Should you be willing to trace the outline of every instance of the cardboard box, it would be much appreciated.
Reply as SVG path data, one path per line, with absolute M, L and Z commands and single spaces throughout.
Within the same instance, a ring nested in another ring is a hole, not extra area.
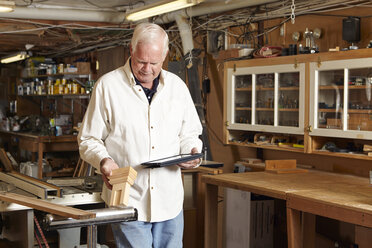
M 90 62 L 76 62 L 77 73 L 80 74 L 89 74 L 91 73 Z

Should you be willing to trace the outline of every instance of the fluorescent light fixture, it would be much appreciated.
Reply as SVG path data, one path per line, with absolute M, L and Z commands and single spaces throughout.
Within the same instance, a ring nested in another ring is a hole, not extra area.
M 29 56 L 26 51 L 25 53 L 23 50 L 23 52 L 19 52 L 15 54 L 11 55 L 1 58 L 1 61 L 0 62 L 5 64 L 8 63 L 16 62 L 22 60 L 23 60 L 29 57 Z
M 192 6 L 198 4 L 204 0 L 175 0 L 173 1 L 162 1 L 151 4 L 135 9 L 132 10 L 127 13 L 126 19 L 130 21 L 135 21 L 162 14 L 174 11 Z
M 0 0 L 0 12 L 10 12 L 14 11 L 15 6 L 15 2 L 13 1 L 2 0 L 1 2 Z

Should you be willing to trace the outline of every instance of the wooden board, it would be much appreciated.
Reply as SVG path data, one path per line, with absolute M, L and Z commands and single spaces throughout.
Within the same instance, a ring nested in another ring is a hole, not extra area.
M 30 183 L 46 189 L 47 193 L 49 191 L 55 191 L 57 192 L 56 196 L 61 197 L 62 197 L 62 190 L 61 188 L 57 186 L 44 181 L 40 180 L 36 178 L 25 175 L 15 171 L 10 172 L 8 174 L 12 176 L 20 179 Z
M 0 200 L 4 201 L 18 204 L 42 211 L 54 214 L 65 217 L 77 219 L 84 219 L 95 218 L 96 214 L 95 213 L 82 210 L 66 206 L 56 204 L 52 203 L 42 200 L 34 198 L 28 197 L 13 193 L 0 193 Z
M 265 170 L 270 170 L 287 169 L 295 169 L 296 167 L 296 160 L 265 160 Z
M 47 197 L 47 190 L 44 188 L 34 184 L 32 184 L 21 179 L 15 177 L 11 175 L 5 174 L 7 173 L 0 172 L 0 180 L 14 185 L 18 188 L 22 189 L 41 198 L 42 199 L 46 199 Z
M 265 163 L 265 171 L 271 173 L 280 174 L 299 173 L 305 173 L 309 171 L 305 169 L 301 169 L 297 168 L 296 161 L 297 160 L 266 160 Z
M 309 171 L 305 169 L 295 168 L 293 169 L 286 169 L 270 170 L 264 170 L 267 172 L 277 174 L 294 173 L 305 173 Z
M 4 167 L 5 171 L 10 171 L 14 170 L 10 160 L 9 159 L 4 149 L 2 147 L 0 150 L 0 159 Z

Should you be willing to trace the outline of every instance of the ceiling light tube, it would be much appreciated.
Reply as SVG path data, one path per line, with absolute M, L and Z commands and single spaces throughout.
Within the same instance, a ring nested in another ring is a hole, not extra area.
M 13 1 L 2 0 L 1 2 L 0 0 L 0 12 L 10 12 L 14 11 L 15 6 L 15 2 Z
M 162 1 L 144 6 L 133 10 L 128 12 L 126 18 L 129 21 L 135 21 L 162 14 L 174 11 L 192 6 L 197 4 L 203 1 L 204 0 L 177 0 L 173 1 Z
M 25 53 L 24 51 L 22 52 L 21 52 L 8 56 L 1 58 L 0 62 L 5 64 L 8 63 L 16 62 L 22 60 L 23 60 L 29 57 L 29 56 L 26 51 Z

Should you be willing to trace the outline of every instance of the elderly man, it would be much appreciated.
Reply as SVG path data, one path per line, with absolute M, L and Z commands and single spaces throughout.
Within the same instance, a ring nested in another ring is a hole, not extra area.
M 90 102 L 85 115 L 78 138 L 80 153 L 82 158 L 101 171 L 105 183 L 102 196 L 106 197 L 111 187 L 107 179 L 112 171 L 120 167 L 131 166 L 135 168 L 138 174 L 135 182 L 130 191 L 129 204 L 138 210 L 138 221 L 121 223 L 112 225 L 113 233 L 118 247 L 163 247 L 182 247 L 183 223 L 183 201 L 184 195 L 180 168 L 193 168 L 201 164 L 199 159 L 172 166 L 152 169 L 143 168 L 140 164 L 146 161 L 157 159 L 183 153 L 194 153 L 201 152 L 202 144 L 199 136 L 203 130 L 193 102 L 187 87 L 179 77 L 161 68 L 168 52 L 168 35 L 159 25 L 148 23 L 142 23 L 135 28 L 131 42 L 130 49 L 131 57 L 124 66 L 102 76 L 95 85 Z

